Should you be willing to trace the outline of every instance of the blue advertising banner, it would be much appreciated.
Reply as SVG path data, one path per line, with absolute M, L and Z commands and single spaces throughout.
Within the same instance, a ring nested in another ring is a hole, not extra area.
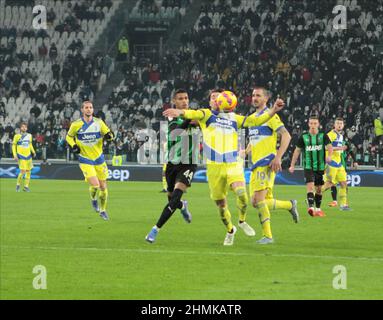
M 162 166 L 136 166 L 125 166 L 117 167 L 109 166 L 109 180 L 114 181 L 161 181 L 162 173 Z M 33 167 L 32 172 L 32 179 L 53 179 L 76 180 L 83 180 L 84 178 L 77 164 L 40 164 Z M 348 172 L 347 178 L 349 186 L 354 187 L 360 186 L 373 187 L 383 187 L 383 170 L 353 170 Z M 303 170 L 297 170 L 294 174 L 284 171 L 277 174 L 276 179 L 276 184 L 285 185 L 303 185 L 304 181 Z M 6 178 L 15 179 L 19 172 L 17 165 L 7 164 L 0 164 L 0 178 Z M 206 172 L 206 168 L 200 168 L 194 175 L 194 182 L 207 182 Z M 250 170 L 245 168 L 245 177 L 248 184 L 250 179 Z

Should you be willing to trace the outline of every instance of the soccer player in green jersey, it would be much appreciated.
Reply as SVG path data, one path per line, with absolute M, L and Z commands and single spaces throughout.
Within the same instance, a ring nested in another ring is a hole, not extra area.
M 318 116 L 310 116 L 309 121 L 309 131 L 302 134 L 297 143 L 290 165 L 289 172 L 293 173 L 295 169 L 295 164 L 302 152 L 303 157 L 303 164 L 305 181 L 307 188 L 307 201 L 309 206 L 308 213 L 314 217 L 316 216 L 323 217 L 324 213 L 321 209 L 322 193 L 321 189 L 324 183 L 323 177 L 326 164 L 330 162 L 333 151 L 331 142 L 328 136 L 323 132 L 319 131 L 320 122 Z M 326 158 L 326 148 L 328 153 Z
M 146 237 L 146 241 L 151 243 L 155 242 L 157 235 L 160 230 L 170 218 L 177 209 L 180 209 L 182 215 L 186 222 L 190 223 L 192 218 L 191 214 L 188 209 L 188 204 L 186 200 L 181 200 L 182 196 L 191 185 L 194 174 L 197 168 L 199 150 L 193 147 L 199 145 L 193 142 L 193 125 L 190 120 L 186 120 L 180 117 L 175 118 L 169 118 L 167 138 L 167 164 L 165 174 L 167 184 L 168 198 L 168 202 L 164 208 L 158 221 Z M 180 89 L 174 93 L 173 102 L 176 109 L 185 110 L 189 108 L 189 99 L 187 91 Z

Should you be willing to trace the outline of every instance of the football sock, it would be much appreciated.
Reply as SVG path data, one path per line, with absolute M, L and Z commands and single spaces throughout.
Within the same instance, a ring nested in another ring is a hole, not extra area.
M 165 174 L 163 174 L 162 178 L 163 190 L 167 190 L 167 183 Z
M 307 192 L 307 196 L 308 206 L 310 207 L 314 207 L 314 193 L 310 192 L 308 194 Z
M 268 206 L 266 203 L 266 201 L 262 201 L 258 203 L 257 202 L 256 208 L 257 208 L 259 212 L 259 216 L 263 231 L 263 236 L 268 238 L 272 239 L 270 213 Z
M 168 203 L 164 208 L 162 213 L 156 225 L 158 229 L 159 228 L 163 228 L 162 227 L 170 218 L 177 209 L 181 209 L 183 205 L 181 201 L 181 198 L 183 194 L 183 191 L 179 189 L 175 189 L 173 192 L 169 202 Z
M 106 210 L 108 195 L 108 189 L 104 189 L 106 190 L 100 190 L 99 194 L 100 204 L 100 210 L 101 212 L 105 212 Z
M 31 171 L 27 171 L 25 174 L 24 186 L 28 188 L 29 186 L 30 181 L 31 177 Z
M 320 209 L 322 200 L 322 194 L 315 194 L 315 205 L 317 209 Z
M 343 206 L 347 205 L 347 187 L 342 187 L 341 185 L 339 192 L 339 203 L 342 207 Z
M 244 222 L 246 219 L 247 212 L 246 214 L 248 203 L 248 196 L 245 187 L 238 187 L 234 189 L 234 191 L 236 195 L 236 202 L 239 214 L 239 220 L 240 222 Z
M 336 186 L 332 186 L 331 189 L 331 193 L 333 201 L 337 201 L 337 190 Z
M 19 185 L 20 186 L 22 182 L 23 176 L 25 174 L 19 173 L 18 177 L 17 178 L 17 185 Z
M 228 232 L 232 232 L 233 230 L 233 225 L 231 219 L 231 215 L 229 210 L 227 206 L 223 208 L 222 207 L 218 207 L 219 213 L 221 217 L 221 219 L 224 225 L 225 225 Z
M 90 186 L 89 189 L 90 196 L 92 200 L 96 200 L 97 198 L 97 194 L 99 190 L 99 187 Z
M 292 208 L 292 202 L 290 201 L 284 201 L 273 199 L 266 199 L 265 201 L 270 211 L 271 210 L 275 210 L 280 209 L 291 210 Z

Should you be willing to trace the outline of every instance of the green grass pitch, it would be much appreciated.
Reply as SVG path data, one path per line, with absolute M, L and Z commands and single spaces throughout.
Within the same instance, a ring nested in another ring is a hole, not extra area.
M 110 199 L 109 204 L 110 222 L 103 221 L 90 207 L 87 184 L 80 181 L 31 181 L 32 194 L 15 193 L 15 180 L 1 180 L 1 285 L 1 299 L 383 299 L 383 239 L 382 190 L 378 188 L 350 188 L 350 203 L 355 211 L 343 213 L 334 208 L 325 208 L 331 194 L 324 197 L 325 218 L 312 218 L 305 212 L 305 187 L 276 186 L 275 195 L 282 199 L 298 198 L 302 223 L 294 224 L 289 214 L 282 211 L 272 212 L 272 227 L 276 243 L 265 247 L 255 244 L 261 233 L 257 212 L 253 208 L 249 209 L 248 222 L 257 229 L 256 238 L 246 237 L 239 229 L 233 247 L 224 247 L 222 243 L 226 232 L 213 203 L 210 199 L 207 185 L 195 183 L 186 195 L 193 215 L 193 222 L 188 226 L 178 211 L 161 231 L 155 244 L 145 243 L 144 237 L 157 220 L 165 202 L 165 195 L 160 193 L 161 183 L 109 182 Z M 32 271 L 35 265 L 44 265 L 47 271 L 47 290 L 35 290 L 31 284 L 35 275 Z M 339 264 L 347 268 L 347 290 L 333 289 L 333 268 Z M 231 196 L 230 202 L 233 219 L 238 220 L 234 200 Z

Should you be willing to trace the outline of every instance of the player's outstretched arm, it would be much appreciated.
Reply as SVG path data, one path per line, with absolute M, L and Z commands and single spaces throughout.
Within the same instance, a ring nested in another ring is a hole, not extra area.
M 204 119 L 206 114 L 204 110 L 188 110 L 172 109 L 168 109 L 163 112 L 163 116 L 170 118 L 173 118 L 182 117 L 186 119 L 192 120 L 196 120 L 198 121 Z
M 269 109 L 268 112 L 264 113 L 265 114 L 260 115 L 256 112 L 247 117 L 244 121 L 242 127 L 246 127 L 259 126 L 265 123 L 271 119 L 277 113 L 284 108 L 285 104 L 283 100 L 281 99 L 277 99 L 272 108 Z

